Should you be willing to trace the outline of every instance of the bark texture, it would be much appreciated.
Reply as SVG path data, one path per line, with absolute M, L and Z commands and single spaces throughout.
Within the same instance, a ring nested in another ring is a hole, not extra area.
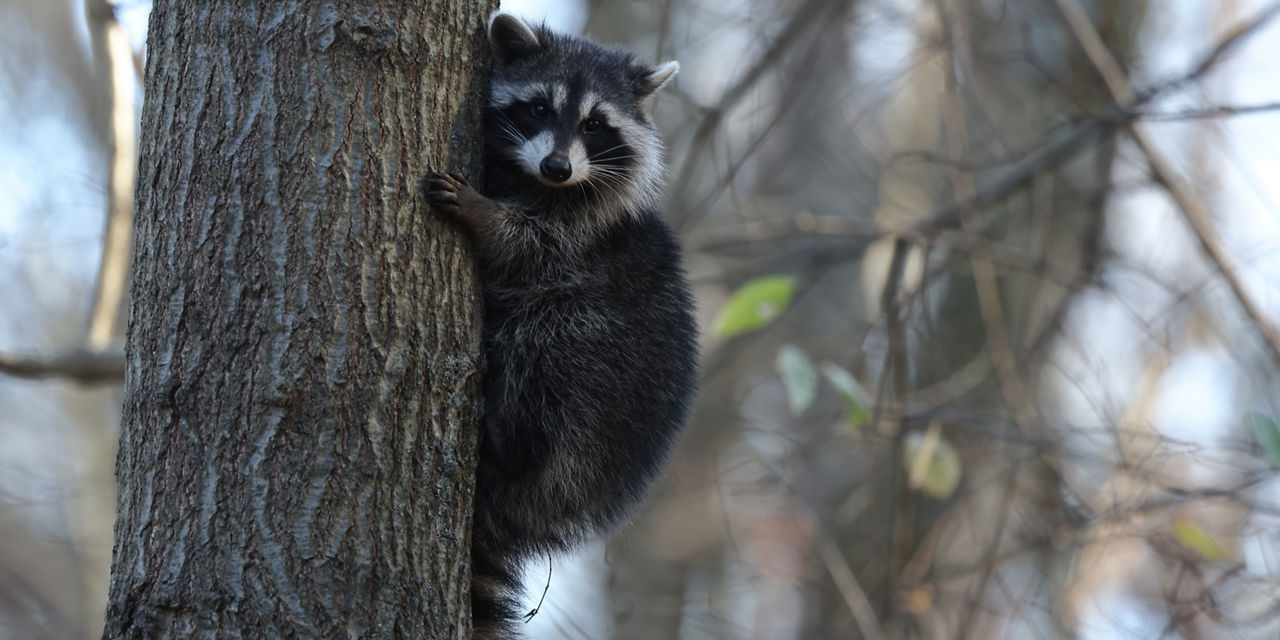
M 112 577 L 104 638 L 456 638 L 468 635 L 469 543 L 479 376 L 479 319 L 472 265 L 458 232 L 428 215 L 419 182 L 429 168 L 477 170 L 480 148 L 479 117 L 487 57 L 482 24 L 497 0 L 273 0 L 157 0 L 151 15 L 138 182 L 138 210 Z

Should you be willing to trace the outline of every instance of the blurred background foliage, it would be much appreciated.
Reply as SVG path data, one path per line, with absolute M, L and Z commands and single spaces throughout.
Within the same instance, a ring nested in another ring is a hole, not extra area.
M 634 50 L 644 59 L 681 61 L 679 80 L 654 105 L 669 151 L 668 219 L 685 241 L 704 331 L 702 385 L 696 414 L 668 475 L 636 522 L 609 542 L 554 561 L 546 598 L 528 633 L 537 638 L 1274 638 L 1280 635 L 1280 434 L 1275 419 L 1280 350 L 1280 86 L 1280 3 L 1251 0 L 575 0 L 524 0 L 507 9 Z M 102 25 L 119 25 L 141 59 L 148 2 L 0 0 L 0 370 L 0 554 L 0 638 L 70 638 L 99 636 L 114 509 L 112 470 L 121 396 L 109 369 L 85 369 L 115 356 L 119 340 L 90 340 L 92 308 L 102 298 L 103 231 L 121 139 L 106 114 L 126 95 L 104 61 Z M 547 566 L 527 576 L 531 597 L 547 585 Z

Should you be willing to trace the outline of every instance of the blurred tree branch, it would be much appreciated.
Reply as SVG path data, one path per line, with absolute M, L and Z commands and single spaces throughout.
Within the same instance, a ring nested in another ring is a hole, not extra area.
M 1128 135 L 1145 157 L 1153 173 L 1182 212 L 1205 254 L 1213 263 L 1256 330 L 1269 347 L 1274 363 L 1280 366 L 1280 333 L 1245 289 L 1239 277 L 1239 270 L 1232 256 L 1228 254 L 1214 225 L 1211 215 L 1201 200 L 1186 184 L 1156 149 L 1153 141 L 1140 121 L 1131 118 L 1125 125 Z M 1135 101 L 1134 91 L 1126 75 L 1096 31 L 1088 17 L 1073 0 L 1052 0 L 1096 70 L 1103 79 L 1116 104 L 1129 104 Z M 1248 30 L 1241 29 L 1237 33 L 1252 32 L 1280 13 L 1280 2 L 1276 2 L 1246 23 Z M 1211 67 L 1201 64 L 1196 68 L 1206 71 Z M 1214 52 L 1225 49 L 1217 47 Z
M 53 378 L 66 378 L 83 384 L 106 383 L 118 383 L 122 381 L 124 372 L 124 358 L 123 349 L 118 348 L 99 351 L 82 349 L 69 351 L 52 357 L 24 357 L 7 354 L 0 354 L 0 371 L 13 377 L 30 379 Z
M 1280 13 L 1280 3 L 1273 4 L 1225 36 L 1188 71 L 1173 80 L 1160 83 L 1141 91 L 1132 91 L 1116 96 L 1116 110 L 1108 116 L 1086 120 L 1061 133 L 1047 135 L 1038 147 L 1022 155 L 1017 162 L 1002 175 L 977 188 L 970 199 L 941 208 L 907 231 L 910 236 L 930 237 L 940 228 L 954 224 L 964 215 L 999 201 L 1016 191 L 1045 171 L 1059 166 L 1101 135 L 1111 130 L 1109 125 L 1116 123 L 1130 123 L 1142 116 L 1141 107 L 1169 91 L 1201 78 L 1246 38 L 1259 30 Z M 1064 0 L 1054 0 L 1056 4 L 1062 4 Z
M 119 333 L 118 324 L 127 290 L 132 238 L 135 176 L 137 161 L 137 115 L 135 101 L 136 87 L 133 50 L 126 33 L 116 16 L 114 4 L 108 0 L 85 0 L 85 14 L 91 41 L 97 89 L 104 109 L 98 118 L 106 130 L 107 190 L 107 208 L 100 263 L 85 338 L 86 349 L 103 350 Z

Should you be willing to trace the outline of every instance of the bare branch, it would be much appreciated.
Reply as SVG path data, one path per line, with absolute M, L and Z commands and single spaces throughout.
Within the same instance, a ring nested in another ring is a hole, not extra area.
M 124 374 L 124 354 L 122 348 L 117 348 L 101 351 L 75 350 L 47 358 L 37 357 L 24 357 L 0 353 L 0 371 L 14 377 L 30 379 L 65 378 L 84 384 L 108 384 L 122 382 Z

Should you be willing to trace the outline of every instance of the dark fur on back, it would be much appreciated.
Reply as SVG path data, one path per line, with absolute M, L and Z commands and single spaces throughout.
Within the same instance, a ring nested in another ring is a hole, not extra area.
M 641 216 L 620 221 L 605 238 L 593 244 L 569 277 L 555 281 L 502 282 L 485 285 L 486 413 L 478 471 L 473 556 L 476 587 L 472 602 L 478 627 L 514 619 L 521 561 L 545 552 L 565 550 L 618 524 L 639 501 L 660 470 L 685 419 L 695 381 L 696 330 L 690 312 L 692 303 L 680 270 L 678 249 L 665 225 L 650 211 Z
M 430 182 L 432 206 L 459 219 L 477 239 L 484 295 L 485 413 L 479 458 L 473 537 L 473 614 L 478 638 L 512 638 L 521 612 L 520 571 L 524 561 L 545 553 L 563 551 L 618 526 L 638 504 L 661 471 L 688 414 L 696 383 L 697 336 L 691 296 L 682 270 L 680 249 L 671 231 L 652 208 L 658 197 L 662 148 L 643 102 L 675 73 L 675 64 L 654 68 L 637 64 L 630 54 L 530 26 L 507 14 L 497 14 L 489 27 L 495 62 L 487 117 L 485 196 L 475 193 L 460 176 L 435 175 Z M 560 186 L 539 178 L 529 159 L 537 137 L 558 151 L 576 144 L 590 171 L 582 181 Z M 530 103 L 542 100 L 554 107 L 554 116 L 532 117 Z M 598 131 L 583 132 L 587 118 L 603 122 Z

